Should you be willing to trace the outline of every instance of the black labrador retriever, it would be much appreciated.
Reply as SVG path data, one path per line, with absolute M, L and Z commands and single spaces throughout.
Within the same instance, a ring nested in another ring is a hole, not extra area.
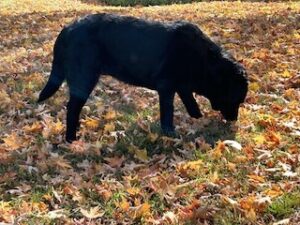
M 181 21 L 170 23 L 163 23 L 143 20 L 132 17 L 109 14 L 96 14 L 87 16 L 64 28 L 59 35 L 54 46 L 54 56 L 51 74 L 46 85 L 40 94 L 38 103 L 50 97 L 58 90 L 65 78 L 69 87 L 70 97 L 67 107 L 67 123 L 66 140 L 70 142 L 76 139 L 76 129 L 79 125 L 79 117 L 81 110 L 99 79 L 101 75 L 108 74 L 122 81 L 127 83 L 152 89 L 157 91 L 159 95 L 161 128 L 164 133 L 169 134 L 174 132 L 173 119 L 173 98 L 177 92 L 191 117 L 198 118 L 202 115 L 193 96 L 193 92 L 209 99 L 214 110 L 220 110 L 226 120 L 237 120 L 239 106 L 244 100 L 248 89 L 248 85 L 244 68 L 203 33 L 197 26 L 190 23 Z

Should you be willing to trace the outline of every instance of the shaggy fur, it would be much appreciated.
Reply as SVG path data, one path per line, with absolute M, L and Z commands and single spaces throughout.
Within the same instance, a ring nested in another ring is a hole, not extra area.
M 197 26 L 187 22 L 162 23 L 143 20 L 131 17 L 120 16 L 109 14 L 95 14 L 86 17 L 64 28 L 59 35 L 54 46 L 54 56 L 52 70 L 48 82 L 39 97 L 39 102 L 48 98 L 56 92 L 65 79 L 69 85 L 70 97 L 67 107 L 67 126 L 66 139 L 70 142 L 76 139 L 76 129 L 79 125 L 79 116 L 81 110 L 101 75 L 108 74 L 122 81 L 127 83 L 152 89 L 157 91 L 159 95 L 161 128 L 166 134 L 174 132 L 173 119 L 173 98 L 177 92 L 191 117 L 198 118 L 202 116 L 197 104 L 193 96 L 194 92 L 209 99 L 213 109 L 220 110 L 226 120 L 237 120 L 239 104 L 244 101 L 247 91 L 247 81 L 244 68 L 206 36 Z

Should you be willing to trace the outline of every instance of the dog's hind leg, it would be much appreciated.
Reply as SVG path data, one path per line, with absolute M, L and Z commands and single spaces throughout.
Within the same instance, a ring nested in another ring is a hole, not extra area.
M 202 113 L 200 111 L 197 103 L 192 93 L 193 92 L 189 92 L 186 90 L 181 90 L 177 92 L 182 101 L 185 106 L 187 110 L 187 111 L 191 117 L 198 119 L 198 118 L 202 117 Z
M 70 98 L 67 107 L 67 121 L 66 140 L 69 142 L 76 140 L 76 131 L 79 126 L 79 121 L 80 113 L 89 96 L 97 83 L 100 75 L 95 74 L 91 73 L 87 73 L 81 77 L 78 73 L 74 72 L 76 75 L 71 78 L 67 79 L 68 84 L 70 93 Z
M 76 140 L 76 131 L 79 126 L 79 117 L 81 110 L 85 103 L 87 99 L 80 98 L 75 95 L 70 94 L 70 98 L 67 107 L 67 121 L 66 140 L 69 142 Z

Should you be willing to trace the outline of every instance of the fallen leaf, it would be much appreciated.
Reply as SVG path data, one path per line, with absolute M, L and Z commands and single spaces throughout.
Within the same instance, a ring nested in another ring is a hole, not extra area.
M 147 150 L 145 149 L 136 149 L 135 152 L 135 157 L 141 161 L 143 162 L 147 162 L 148 161 Z
M 249 181 L 261 183 L 264 183 L 265 182 L 265 178 L 261 176 L 257 175 L 247 175 L 247 176 L 249 179 Z
M 117 112 L 111 109 L 109 110 L 108 110 L 104 116 L 104 119 L 107 120 L 111 120 L 115 119 L 117 114 L 115 113 Z
M 110 158 L 107 157 L 103 159 L 105 159 L 105 161 L 109 162 L 109 166 L 114 167 L 112 168 L 117 168 L 121 167 L 121 166 L 123 163 L 125 159 L 125 157 L 124 156 L 120 157 L 117 156 Z
M 136 187 L 129 187 L 131 188 L 127 188 L 126 191 L 131 195 L 136 195 L 140 193 L 141 191 L 141 189 Z
M 280 196 L 283 194 L 283 191 L 278 187 L 275 188 L 274 186 L 273 188 L 265 190 L 263 193 L 266 195 L 267 195 L 273 198 Z
M 91 118 L 86 118 L 86 119 L 82 121 L 82 124 L 89 129 L 97 129 L 99 126 L 99 120 Z
M 245 217 L 251 221 L 256 221 L 257 217 L 255 210 L 253 208 L 249 208 L 251 209 L 245 212 Z
M 16 150 L 24 146 L 24 140 L 18 135 L 14 132 L 9 135 L 7 135 L 7 137 L 1 139 L 4 141 L 4 145 L 8 147 L 11 150 Z
M 175 212 L 167 211 L 169 212 L 165 212 L 163 215 L 162 219 L 165 225 L 166 224 L 178 224 L 178 217 L 173 213 Z
M 96 206 L 97 207 L 92 207 L 88 210 L 86 210 L 82 208 L 80 208 L 80 211 L 82 215 L 89 219 L 95 219 L 103 216 L 105 213 L 106 212 L 102 211 L 100 207 Z
M 223 141 L 224 144 L 229 146 L 235 149 L 235 150 L 239 150 L 239 152 L 242 148 L 241 144 L 235 141 L 231 140 L 227 140 Z
M 71 167 L 70 162 L 62 157 L 54 157 L 52 160 L 53 164 L 54 164 L 60 168 L 64 169 L 68 169 L 72 168 L 72 165 Z
M 224 149 L 225 151 L 225 146 L 224 142 L 218 142 L 217 146 L 215 147 L 212 153 L 212 157 L 215 159 L 220 159 L 223 154 Z
M 146 202 L 146 203 L 141 204 L 141 205 L 136 207 L 134 211 L 134 217 L 135 219 L 138 218 L 144 217 L 149 215 L 150 214 L 150 210 L 151 208 L 150 204 Z
M 123 200 L 119 203 L 119 207 L 124 211 L 127 212 L 129 210 L 130 206 L 129 202 L 124 198 L 121 199 Z
M 273 223 L 273 225 L 283 225 L 290 224 L 290 219 L 288 218 L 281 220 L 277 222 Z
M 105 124 L 104 128 L 104 132 L 107 133 L 111 132 L 115 130 L 115 126 L 113 122 Z
M 32 125 L 27 125 L 23 127 L 24 131 L 27 133 L 39 133 L 41 132 L 43 128 L 42 123 L 41 125 L 39 121 L 35 121 Z
M 282 73 L 282 77 L 286 78 L 290 78 L 291 76 L 290 72 L 287 70 L 286 70 Z

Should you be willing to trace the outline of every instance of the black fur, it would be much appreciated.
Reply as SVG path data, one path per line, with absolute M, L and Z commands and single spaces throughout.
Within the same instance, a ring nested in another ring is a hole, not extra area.
M 70 92 L 70 98 L 67 108 L 67 126 L 66 139 L 71 142 L 76 139 L 76 129 L 79 125 L 79 116 L 82 108 L 101 75 L 108 74 L 124 82 L 156 90 L 159 94 L 159 98 L 162 130 L 166 133 L 174 132 L 173 119 L 173 99 L 176 92 L 180 96 L 189 114 L 193 117 L 198 118 L 202 116 L 192 92 L 208 97 L 214 110 L 220 110 L 226 120 L 237 120 L 239 104 L 244 101 L 247 91 L 247 84 L 246 73 L 242 66 L 213 42 L 195 25 L 182 21 L 167 24 L 142 20 L 131 17 L 120 16 L 109 14 L 97 14 L 88 16 L 64 28 L 59 35 L 55 43 L 53 65 L 49 80 L 39 97 L 39 102 L 48 98 L 54 94 L 66 78 Z

